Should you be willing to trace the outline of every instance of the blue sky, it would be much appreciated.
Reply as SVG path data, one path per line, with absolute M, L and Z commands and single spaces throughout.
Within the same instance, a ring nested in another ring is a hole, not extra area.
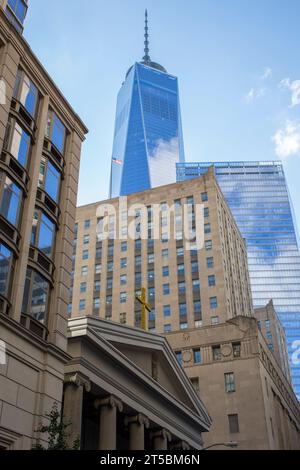
M 67 98 L 87 125 L 90 131 L 83 148 L 78 203 L 83 204 L 106 198 L 108 194 L 115 109 L 117 94 L 128 68 L 143 56 L 143 18 L 145 6 L 149 12 L 151 58 L 165 66 L 169 72 L 179 77 L 181 103 L 186 159 L 190 161 L 261 160 L 283 159 L 287 178 L 299 227 L 300 217 L 300 71 L 299 54 L 300 32 L 299 26 L 300 0 L 159 0 L 88 0 L 50 0 L 30 0 L 24 35 L 39 58 Z

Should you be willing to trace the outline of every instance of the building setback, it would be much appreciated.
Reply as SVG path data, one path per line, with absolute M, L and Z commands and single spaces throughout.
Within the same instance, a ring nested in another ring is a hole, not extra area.
M 300 400 L 300 366 L 297 359 L 293 360 L 297 353 L 300 330 L 300 257 L 297 234 L 293 217 L 293 210 L 282 163 L 278 161 L 272 162 L 250 162 L 232 162 L 208 163 L 200 162 L 181 164 L 177 164 L 177 180 L 180 181 L 197 178 L 207 171 L 210 166 L 214 166 L 217 180 L 242 234 L 246 241 L 247 247 L 249 270 L 254 307 L 258 308 L 263 307 L 272 299 L 278 316 L 285 330 L 293 385 L 296 395 Z
M 53 82 L 21 35 L 28 2 L 19 1 L 1 1 L 0 16 L 0 77 L 3 102 L 0 106 L 0 337 L 1 354 L 0 375 L 0 449 L 31 449 L 39 435 L 35 432 L 55 401 L 61 403 L 63 390 L 64 366 L 67 360 L 67 309 L 72 261 L 72 246 L 81 146 L 87 129 Z
M 238 450 L 268 450 L 300 450 L 300 406 L 291 386 L 260 330 L 256 319 L 243 316 L 239 316 L 221 324 L 182 332 L 173 332 L 167 335 L 167 339 L 196 389 L 201 396 L 204 404 L 210 412 L 212 419 L 211 431 L 204 436 L 204 445 L 233 441 L 238 443 Z M 274 338 L 274 344 L 278 341 Z
M 93 315 L 134 326 L 141 326 L 141 305 L 134 297 L 140 293 L 142 287 L 147 287 L 148 301 L 152 309 L 148 321 L 148 328 L 160 333 L 177 330 L 205 326 L 225 321 L 237 315 L 246 315 L 251 316 L 253 312 L 247 266 L 246 247 L 222 194 L 212 171 L 196 181 L 177 183 L 130 195 L 127 199 L 127 208 L 135 207 L 133 215 L 127 218 L 126 211 L 121 210 L 122 200 L 113 199 L 77 208 L 76 225 L 76 237 L 73 255 L 73 277 L 72 304 L 68 307 L 71 316 Z M 203 248 L 199 249 L 192 245 L 191 250 L 187 250 L 187 244 L 182 235 L 182 221 L 184 217 L 184 206 L 189 212 L 189 230 L 195 225 L 195 213 L 200 206 L 204 219 L 204 237 Z M 161 209 L 157 224 L 160 228 L 159 239 L 140 239 L 141 233 L 137 232 L 136 239 L 127 237 L 126 225 L 134 224 L 143 226 L 139 218 L 143 206 L 146 208 L 146 235 L 152 236 L 154 226 L 152 209 L 156 205 Z M 100 223 L 99 210 L 110 206 L 114 213 L 110 215 L 108 229 L 112 238 L 101 240 L 101 233 L 95 234 Z M 170 219 L 171 236 L 168 240 L 166 236 L 168 213 L 167 208 L 174 205 L 174 211 Z M 116 229 L 124 238 L 114 239 Z

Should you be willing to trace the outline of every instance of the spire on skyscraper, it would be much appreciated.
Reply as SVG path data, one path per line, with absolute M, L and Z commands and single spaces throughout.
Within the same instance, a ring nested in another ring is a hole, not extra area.
M 143 58 L 144 63 L 150 63 L 151 61 L 149 54 L 149 43 L 148 24 L 148 12 L 146 8 L 145 13 L 145 22 L 144 45 L 144 52 L 145 54 Z

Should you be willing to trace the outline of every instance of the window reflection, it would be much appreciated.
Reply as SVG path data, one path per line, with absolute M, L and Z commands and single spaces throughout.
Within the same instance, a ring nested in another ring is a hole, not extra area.
M 50 258 L 52 258 L 55 238 L 55 225 L 43 212 L 39 210 L 35 210 L 34 214 L 32 230 L 31 239 L 31 244 L 35 246 L 41 250 L 44 254 Z
M 54 166 L 50 160 L 43 156 L 41 160 L 39 178 L 39 187 L 43 188 L 52 199 L 56 202 L 58 202 L 59 194 L 60 190 L 61 174 L 58 169 Z
M 12 181 L 9 177 L 5 176 L 5 174 L 1 172 L 0 175 L 0 212 L 12 225 L 18 226 L 19 222 L 20 210 L 22 202 L 22 191 L 20 187 Z
M 18 70 L 17 78 L 13 96 L 20 101 L 28 112 L 33 118 L 35 117 L 38 100 L 38 92 L 37 88 L 26 74 L 22 70 Z
M 29 315 L 33 316 L 35 319 L 44 324 L 46 320 L 46 316 L 48 303 L 49 299 L 49 293 L 50 289 L 49 282 L 35 271 L 29 268 L 27 272 L 24 291 L 22 307 L 22 312 Z
M 62 122 L 52 110 L 51 109 L 48 113 L 48 117 L 46 129 L 46 135 L 60 152 L 64 153 L 65 142 L 66 134 L 66 129 Z
M 8 140 L 8 149 L 15 159 L 19 161 L 19 163 L 24 167 L 28 166 L 27 165 L 30 147 L 30 137 L 24 129 L 16 122 L 10 124 L 8 128 L 8 136 L 11 135 L 11 141 Z
M 7 248 L 4 244 L 0 243 L 0 294 L 8 298 L 10 289 L 11 281 L 13 273 L 13 254 L 11 250 Z

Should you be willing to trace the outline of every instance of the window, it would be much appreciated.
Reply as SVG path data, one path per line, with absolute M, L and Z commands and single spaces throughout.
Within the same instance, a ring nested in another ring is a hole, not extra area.
M 82 266 L 81 271 L 81 276 L 86 276 L 88 273 L 88 266 Z
M 48 281 L 36 272 L 30 268 L 27 269 L 24 291 L 22 305 L 22 313 L 30 315 L 38 321 L 44 324 L 46 323 L 46 318 L 49 301 L 50 286 Z
M 98 247 L 97 249 L 96 247 L 96 251 L 95 258 L 97 259 L 101 259 L 102 257 L 102 248 Z
M 193 352 L 194 363 L 197 364 L 201 363 L 202 359 L 201 358 L 201 350 L 199 349 L 194 349 Z
M 111 245 L 109 246 L 108 247 L 108 257 L 113 257 L 114 255 L 114 247 L 115 246 Z
M 226 373 L 224 374 L 225 380 L 225 390 L 228 394 L 229 393 L 235 392 L 235 382 L 234 373 Z
M 13 273 L 13 252 L 4 245 L 5 244 L 0 243 L 0 294 L 4 296 L 4 297 L 8 297 L 10 293 L 11 282 Z
M 88 235 L 84 235 L 83 239 L 83 243 L 84 245 L 89 244 L 90 238 L 91 237 L 87 234 Z
M 184 264 L 180 264 L 177 266 L 178 276 L 183 275 L 184 275 L 185 271 Z
M 126 268 L 127 266 L 127 258 L 121 258 L 120 263 L 121 268 Z
M 209 209 L 210 208 L 206 207 L 204 209 L 204 218 L 208 218 L 209 216 Z
M 127 283 L 127 276 L 126 274 L 122 274 L 120 277 L 120 284 L 122 285 L 126 285 Z
M 163 249 L 162 252 L 162 257 L 164 260 L 168 259 L 169 254 L 169 250 L 167 249 Z
M 142 276 L 140 272 L 136 273 L 135 274 L 135 284 L 140 285 L 142 280 Z
M 184 316 L 187 315 L 187 307 L 186 303 L 180 303 L 179 306 L 179 314 L 180 316 Z
M 171 324 L 165 324 L 164 327 L 164 333 L 172 332 L 171 331 Z
M 52 110 L 49 110 L 48 115 L 46 130 L 46 137 L 48 137 L 58 150 L 59 152 L 64 153 L 65 142 L 66 136 L 66 129 L 62 122 Z
M 238 414 L 232 414 L 228 415 L 229 428 L 229 432 L 232 434 L 239 433 L 239 425 Z
M 125 292 L 121 292 L 120 295 L 120 303 L 126 303 L 127 299 L 127 293 Z
M 108 272 L 112 272 L 113 270 L 114 264 L 111 260 L 111 262 L 108 262 L 107 265 L 107 270 Z
M 85 299 L 81 299 L 79 302 L 79 311 L 81 311 L 85 310 L 86 304 L 86 303 Z
M 199 269 L 198 263 L 197 261 L 193 261 L 191 264 L 191 269 L 192 273 L 198 273 Z
M 149 288 L 148 291 L 148 295 L 149 299 L 154 299 L 155 297 L 155 288 L 151 287 L 153 288 Z
M 85 230 L 90 228 L 90 220 L 85 220 L 84 223 L 84 228 Z
M 164 317 L 168 317 L 171 316 L 171 306 L 169 305 L 164 305 L 163 307 L 163 311 Z
M 215 325 L 219 324 L 219 318 L 218 316 L 214 316 L 212 317 L 211 318 L 211 325 Z
M 205 243 L 205 250 L 208 251 L 212 250 L 212 240 L 206 240 Z
M 23 28 L 23 25 L 28 7 L 24 0 L 8 0 L 7 5 L 6 15 L 7 15 L 10 20 L 14 25 L 19 32 L 22 32 Z M 13 18 L 11 15 L 11 11 L 13 12 L 14 16 Z
M 208 200 L 208 196 L 207 192 L 205 192 L 201 194 L 201 201 L 203 202 L 207 202 Z
M 178 363 L 182 365 L 182 352 L 180 351 L 178 351 L 174 354 L 176 354 L 176 356 Z
M 212 257 L 210 257 L 206 259 L 207 264 L 207 268 L 213 268 L 214 266 L 214 258 Z
M 8 145 L 8 149 L 11 154 L 23 167 L 27 166 L 30 149 L 30 137 L 28 133 L 17 123 L 10 123 L 8 128 L 6 132 L 11 133 L 11 141 Z M 9 137 L 6 137 L 7 142 Z
M 212 224 L 208 223 L 204 225 L 204 233 L 206 234 L 210 234 L 211 232 L 211 225 Z
M 179 282 L 178 285 L 178 294 L 181 295 L 185 294 L 186 290 L 185 282 Z
M 153 281 L 154 279 L 154 271 L 152 270 L 148 270 L 148 281 Z
M 80 293 L 85 293 L 87 289 L 87 284 L 86 282 L 82 282 L 81 284 L 80 282 Z
M 257 321 L 258 329 L 261 330 L 261 321 Z
M 135 256 L 135 266 L 141 266 L 141 256 Z
M 178 249 L 177 247 L 176 254 L 177 252 L 177 257 L 182 257 L 184 254 L 184 249 L 183 247 L 179 247 Z
M 72 313 L 72 303 L 68 304 L 68 305 L 67 309 L 68 317 L 71 317 Z
M 16 82 L 13 94 L 14 98 L 20 101 L 20 102 L 31 116 L 34 118 L 35 117 L 38 100 L 38 92 L 37 88 L 30 79 L 23 71 L 19 69 L 17 75 Z
M 123 242 L 121 242 L 121 252 L 126 252 L 127 250 L 127 242 L 125 241 Z
M 218 361 L 222 359 L 222 356 L 221 349 L 220 345 L 215 345 L 217 346 L 213 346 L 212 349 L 213 359 L 214 361 Z
M 195 326 L 195 328 L 201 328 L 203 324 L 202 320 L 195 320 L 194 324 Z
M 148 264 L 150 264 L 154 263 L 154 253 L 149 253 L 148 256 Z
M 163 277 L 165 277 L 169 276 L 169 266 L 164 266 L 162 269 L 162 273 Z
M 212 309 L 216 309 L 218 306 L 217 297 L 211 297 L 210 300 L 210 308 Z
M 120 312 L 120 323 L 122 324 L 126 324 L 126 312 L 122 312 L 121 314 Z
M 265 324 L 266 330 L 270 330 L 270 320 L 265 320 Z
M 199 279 L 196 279 L 192 281 L 192 287 L 194 292 L 199 292 L 200 290 L 200 283 Z
M 99 297 L 95 297 L 93 300 L 93 308 L 95 309 L 99 309 L 100 307 L 100 299 Z
M 135 242 L 135 249 L 137 250 L 141 250 L 142 242 L 141 244 L 141 239 L 136 239 Z
M 100 264 L 96 264 L 95 267 L 95 274 L 100 274 L 102 269 L 102 265 Z
M 38 184 L 40 188 L 44 189 L 45 192 L 56 202 L 58 201 L 60 189 L 61 175 L 60 171 L 49 161 L 46 157 L 42 156 L 40 167 L 39 177 Z
M 194 389 L 198 394 L 200 390 L 199 383 L 199 378 L 197 377 L 193 377 L 195 378 L 190 378 L 190 380 Z
M 210 287 L 214 287 L 216 284 L 215 275 L 211 275 L 209 276 L 208 277 L 208 286 Z
M 97 280 L 95 281 L 94 282 L 94 292 L 100 292 L 101 286 L 100 282 L 101 281 Z
M 183 330 L 188 329 L 188 323 L 186 322 L 181 322 L 180 325 L 180 330 Z
M 18 227 L 21 209 L 22 201 L 22 192 L 21 188 L 2 172 L 0 172 L 0 194 L 2 194 L 0 201 L 0 213 L 14 226 Z
M 40 210 L 35 210 L 34 213 L 31 238 L 31 244 L 35 246 L 41 250 L 44 254 L 50 258 L 52 258 L 54 249 L 55 236 L 56 228 L 54 223 Z
M 268 346 L 268 347 L 270 350 L 270 351 L 274 352 L 274 347 L 273 343 L 269 343 Z
M 197 314 L 201 313 L 201 301 L 199 300 L 195 301 L 194 300 L 193 306 L 194 304 L 194 313 L 199 313 Z
M 169 284 L 163 284 L 163 295 L 169 295 L 170 291 L 170 289 Z
M 233 353 L 233 357 L 238 358 L 236 357 L 241 357 L 241 343 L 239 342 L 235 343 L 232 344 Z
M 112 304 L 112 297 L 111 295 L 107 295 L 106 298 L 106 305 L 109 306 Z
M 83 260 L 88 260 L 89 258 L 89 251 L 87 250 L 83 250 L 82 257 Z
M 113 285 L 113 278 L 109 277 L 108 279 L 107 277 L 107 286 L 106 286 L 108 290 L 111 289 L 112 289 Z

